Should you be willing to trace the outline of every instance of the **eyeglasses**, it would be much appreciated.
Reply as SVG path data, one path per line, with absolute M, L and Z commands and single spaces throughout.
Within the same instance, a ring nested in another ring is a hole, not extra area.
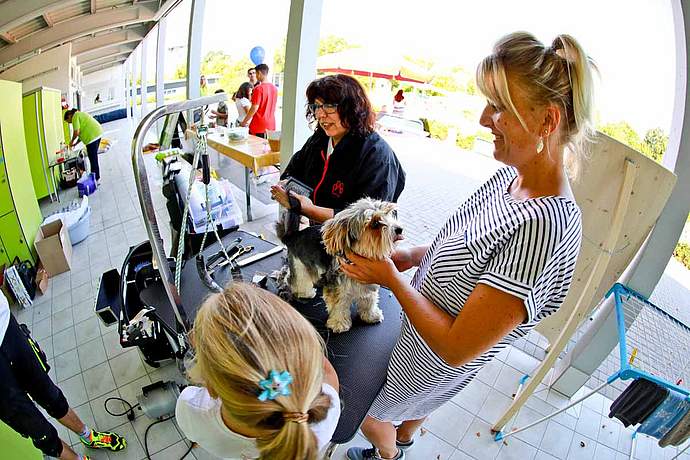
M 308 112 L 315 115 L 317 110 L 321 109 L 325 114 L 331 114 L 335 113 L 338 106 L 338 104 L 333 104 L 329 103 L 323 104 L 317 104 L 313 103 L 307 105 Z

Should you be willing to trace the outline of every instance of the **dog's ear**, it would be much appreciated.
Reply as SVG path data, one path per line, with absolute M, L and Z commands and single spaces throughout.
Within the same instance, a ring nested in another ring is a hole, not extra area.
M 382 202 L 382 204 L 381 209 L 382 209 L 384 213 L 389 213 L 397 209 L 397 204 L 389 202 Z
M 335 216 L 324 223 L 321 231 L 324 245 L 327 253 L 332 256 L 343 254 L 346 248 L 350 248 L 353 241 L 349 232 L 347 219 L 341 217 Z

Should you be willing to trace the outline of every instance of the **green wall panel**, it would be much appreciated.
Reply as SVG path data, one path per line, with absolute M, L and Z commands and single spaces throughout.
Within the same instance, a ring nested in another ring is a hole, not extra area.
M 1 153 L 1 147 L 0 149 L 0 215 L 3 215 L 13 211 L 14 207 L 5 170 L 4 162 L 4 158 Z
M 18 229 L 6 229 L 0 225 L 0 236 L 3 237 L 8 254 L 28 252 L 35 263 L 36 255 L 33 245 L 36 233 L 42 221 L 42 217 L 32 183 L 24 132 L 21 87 L 19 83 L 0 80 L 0 100 L 2 104 L 0 108 L 0 154 L 3 155 L 5 171 L 10 191 Z M 5 240 L 5 236 L 9 231 L 13 236 L 10 241 L 20 241 L 13 238 L 17 232 L 23 236 L 24 249 L 11 247 L 11 243 Z M 5 208 L 8 203 L 4 203 L 0 208 Z
M 41 121 L 39 117 L 40 111 L 40 92 L 34 92 L 23 97 L 22 104 L 26 145 L 30 170 L 35 194 L 38 199 L 48 196 L 49 190 L 47 179 L 47 165 L 43 145 L 43 139 Z
M 33 248 L 33 242 L 28 247 L 26 239 L 19 224 L 16 214 L 13 212 L 0 217 L 1 238 L 9 259 L 13 261 L 16 256 L 21 260 L 35 259 L 29 248 Z
M 42 87 L 23 95 L 23 108 L 25 135 L 29 162 L 35 194 L 38 199 L 45 197 L 54 192 L 54 183 L 49 176 L 50 172 L 48 165 L 56 159 L 56 154 L 64 137 L 62 115 L 62 109 L 60 103 L 61 93 L 57 90 Z
M 30 440 L 22 437 L 1 421 L 0 422 L 0 458 L 3 460 L 40 460 L 44 457 L 39 450 L 35 448 Z

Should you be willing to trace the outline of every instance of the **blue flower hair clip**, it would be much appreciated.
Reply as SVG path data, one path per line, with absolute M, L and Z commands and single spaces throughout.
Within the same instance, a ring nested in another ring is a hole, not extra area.
M 291 375 L 288 371 L 279 372 L 275 370 L 271 370 L 269 373 L 268 378 L 259 382 L 260 389 L 262 390 L 258 397 L 259 401 L 273 400 L 280 396 L 287 396 L 291 394 L 289 386 L 292 383 L 293 379 Z

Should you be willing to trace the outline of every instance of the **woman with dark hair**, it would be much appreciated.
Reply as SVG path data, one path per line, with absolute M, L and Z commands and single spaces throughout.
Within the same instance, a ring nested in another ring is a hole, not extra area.
M 374 130 L 375 116 L 364 90 L 357 80 L 345 75 L 331 75 L 313 81 L 307 88 L 307 118 L 315 127 L 315 131 L 300 150 L 294 154 L 281 176 L 283 180 L 293 177 L 312 189 L 310 196 L 291 194 L 299 201 L 301 214 L 318 223 L 322 223 L 350 204 L 365 196 L 377 199 L 396 202 L 405 185 L 405 174 L 393 150 Z M 287 208 L 291 208 L 284 181 L 282 181 L 271 188 L 272 198 Z
M 240 86 L 236 93 L 234 99 L 238 113 L 237 123 L 238 127 L 239 125 L 245 117 L 252 104 L 251 105 L 251 101 L 252 91 L 254 86 L 249 82 L 243 82 Z

